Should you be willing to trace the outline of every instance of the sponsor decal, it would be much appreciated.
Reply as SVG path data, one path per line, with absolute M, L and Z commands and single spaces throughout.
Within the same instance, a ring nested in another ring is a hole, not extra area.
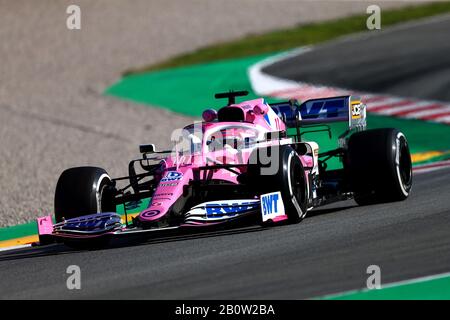
M 153 198 L 158 197 L 171 196 L 174 194 L 172 193 L 157 193 L 159 194 L 155 194 L 154 193 Z
M 361 104 L 359 103 L 357 104 L 352 104 L 351 109 L 352 119 L 357 119 L 361 118 Z
M 159 185 L 161 186 L 159 187 L 169 187 L 176 186 L 179 184 L 177 183 L 163 183 Z
M 301 104 L 300 109 L 302 119 L 309 119 L 330 118 L 334 118 L 338 117 L 340 113 L 345 107 L 345 99 L 340 98 L 336 99 L 328 99 L 313 101 L 311 103 Z
M 156 197 L 158 198 L 153 198 L 153 200 L 161 201 L 164 200 L 171 200 L 171 198 L 163 197 Z
M 110 230 L 121 226 L 121 220 L 120 216 L 114 213 L 105 213 L 103 214 L 97 214 L 76 218 L 65 220 L 62 226 L 61 225 L 61 230 L 74 231 L 97 232 Z
M 174 171 L 170 171 L 166 173 L 165 177 L 161 179 L 162 182 L 166 182 L 177 181 L 182 179 L 183 175 L 181 172 Z
M 205 203 L 206 217 L 209 218 L 220 218 L 225 217 L 229 218 L 237 216 L 240 213 L 254 209 L 257 207 L 257 203 L 253 202 L 240 202 L 236 203 L 224 202 L 217 203 Z
M 270 220 L 272 220 L 277 217 L 285 215 L 285 210 L 283 202 L 281 196 L 281 192 L 274 192 L 272 193 L 264 194 L 260 196 L 261 202 L 261 210 L 262 218 L 263 222 Z
M 150 205 L 153 206 L 160 206 L 163 204 L 160 202 L 154 202 Z
M 149 211 L 145 211 L 141 213 L 141 216 L 145 218 L 148 218 L 153 217 L 159 214 L 160 214 L 160 210 L 147 210 Z

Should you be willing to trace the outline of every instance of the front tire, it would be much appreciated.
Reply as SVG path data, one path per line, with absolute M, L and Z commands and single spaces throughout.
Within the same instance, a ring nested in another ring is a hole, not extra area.
M 350 179 L 354 194 L 355 201 L 360 205 L 365 205 L 378 203 L 404 200 L 409 196 L 412 185 L 412 163 L 408 143 L 404 134 L 396 129 L 374 129 L 355 133 L 350 137 L 348 145 L 348 152 L 347 156 Z
M 291 146 L 285 145 L 254 149 L 249 159 L 248 174 L 249 183 L 255 188 L 262 193 L 267 193 L 280 191 L 285 208 L 286 214 L 290 223 L 297 223 L 301 221 L 306 214 L 307 206 L 307 196 L 308 192 L 305 174 L 302 164 L 295 150 Z M 274 160 L 279 161 L 274 164 Z M 270 159 L 269 164 L 267 159 Z
M 64 220 L 101 212 L 115 212 L 115 207 L 111 190 L 113 186 L 111 178 L 104 169 L 96 167 L 76 167 L 65 170 L 61 175 L 57 183 L 55 194 L 55 216 L 56 222 L 60 222 Z

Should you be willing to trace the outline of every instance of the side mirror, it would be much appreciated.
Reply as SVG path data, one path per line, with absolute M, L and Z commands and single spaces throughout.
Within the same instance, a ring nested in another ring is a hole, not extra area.
M 150 153 L 154 153 L 156 150 L 156 149 L 154 144 L 144 144 L 139 146 L 140 153 L 146 154 Z

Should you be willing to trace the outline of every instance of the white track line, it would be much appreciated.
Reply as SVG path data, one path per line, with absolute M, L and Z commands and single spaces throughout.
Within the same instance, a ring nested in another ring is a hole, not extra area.
M 427 110 L 421 111 L 409 114 L 404 117 L 409 118 L 416 118 L 420 119 L 424 118 L 428 116 L 437 115 L 446 112 L 450 112 L 450 108 L 439 108 L 441 109 L 437 109 Z
M 251 84 L 255 93 L 279 91 L 282 91 L 294 88 L 298 86 L 297 82 L 295 81 L 284 79 L 269 75 L 260 71 L 267 66 L 287 58 L 295 56 L 309 51 L 311 47 L 302 47 L 297 49 L 291 50 L 284 53 L 278 54 L 272 57 L 267 58 L 257 63 L 252 66 L 247 70 L 248 76 L 251 81 Z
M 374 110 L 378 108 L 382 108 L 395 105 L 396 104 L 404 101 L 405 100 L 400 98 L 394 97 L 387 97 L 380 100 L 379 100 L 375 102 L 367 102 L 367 111 L 372 112 L 372 110 Z
M 443 160 L 445 161 L 440 161 L 432 163 L 425 164 L 413 167 L 413 173 L 415 174 L 419 174 L 434 171 L 450 167 L 450 160 Z
M 20 245 L 8 247 L 2 248 L 0 248 L 0 252 L 10 251 L 13 250 L 25 248 L 33 246 L 31 244 L 27 244 L 25 245 Z
M 448 116 L 446 116 L 442 118 L 437 119 L 436 121 L 438 122 L 447 123 L 445 124 L 450 124 L 450 115 Z
M 412 112 L 416 110 L 429 109 L 438 108 L 442 108 L 442 105 L 421 101 L 423 102 L 413 103 L 408 105 L 400 106 L 399 106 L 385 110 L 383 110 L 379 112 L 380 114 L 391 115 L 397 115 L 406 114 Z

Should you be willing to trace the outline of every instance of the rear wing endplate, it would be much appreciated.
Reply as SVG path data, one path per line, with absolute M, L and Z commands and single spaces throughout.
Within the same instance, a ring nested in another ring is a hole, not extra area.
M 313 99 L 308 100 L 299 105 L 290 101 L 271 105 L 272 108 L 285 123 L 288 128 L 294 128 L 298 125 L 319 124 L 335 122 L 348 122 L 349 129 L 353 129 L 364 130 L 366 126 L 366 107 L 358 96 L 341 96 L 336 97 Z

